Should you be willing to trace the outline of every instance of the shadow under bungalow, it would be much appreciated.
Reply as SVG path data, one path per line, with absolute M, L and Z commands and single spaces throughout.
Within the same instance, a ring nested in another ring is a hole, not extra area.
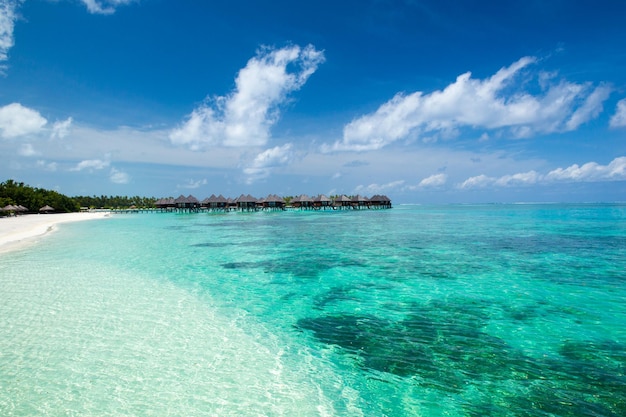
M 258 199 L 250 195 L 242 195 L 235 199 L 212 195 L 201 201 L 192 195 L 186 197 L 182 195 L 177 198 L 160 198 L 155 203 L 156 211 L 173 212 L 197 212 L 206 211 L 210 212 L 247 211 L 270 211 L 293 210 L 351 210 L 374 209 L 392 209 L 391 201 L 386 195 L 375 195 L 369 198 L 358 195 L 351 197 L 343 195 L 332 198 L 322 195 L 311 197 L 303 194 L 295 197 L 286 199 L 279 196 L 271 194 L 264 198 Z

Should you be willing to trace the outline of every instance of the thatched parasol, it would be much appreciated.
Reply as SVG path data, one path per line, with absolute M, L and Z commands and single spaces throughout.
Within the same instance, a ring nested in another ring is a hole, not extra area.
M 52 207 L 48 205 L 45 205 L 39 209 L 39 212 L 44 213 L 49 213 L 54 211 L 56 210 Z

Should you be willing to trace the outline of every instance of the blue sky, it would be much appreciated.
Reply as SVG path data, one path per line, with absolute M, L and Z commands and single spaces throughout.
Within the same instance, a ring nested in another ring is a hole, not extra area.
M 99 0 L 0 0 L 0 180 L 11 179 L 73 195 L 208 196 L 213 193 L 227 196 L 281 194 L 386 194 L 396 203 L 553 202 L 626 201 L 626 41 L 626 1 L 478 1 L 360 0 L 300 2 L 287 1 Z

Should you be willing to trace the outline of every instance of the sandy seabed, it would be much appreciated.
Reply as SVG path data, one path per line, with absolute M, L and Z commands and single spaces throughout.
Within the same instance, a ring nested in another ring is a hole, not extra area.
M 110 216 L 110 212 L 91 212 L 85 213 L 44 214 L 39 214 L 23 215 L 12 217 L 0 217 L 0 253 L 11 251 L 33 242 L 39 237 L 51 231 L 55 230 L 56 225 L 63 223 L 106 218 Z

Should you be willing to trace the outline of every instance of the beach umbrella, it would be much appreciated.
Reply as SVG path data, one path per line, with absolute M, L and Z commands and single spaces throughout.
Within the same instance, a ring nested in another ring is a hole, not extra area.
M 1 209 L 4 211 L 16 211 L 17 209 L 17 207 L 12 205 L 8 205 Z
M 44 213 L 48 213 L 56 210 L 52 207 L 48 205 L 44 205 L 46 206 L 40 208 L 39 211 L 40 212 Z

